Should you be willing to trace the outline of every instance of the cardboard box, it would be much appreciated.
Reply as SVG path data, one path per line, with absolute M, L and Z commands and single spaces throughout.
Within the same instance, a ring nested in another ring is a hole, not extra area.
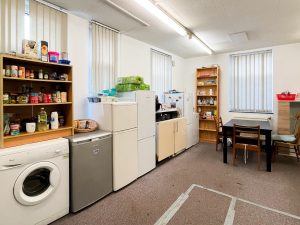
M 27 56 L 34 57 L 32 58 L 37 58 L 38 56 L 38 45 L 36 41 L 29 40 L 23 39 L 22 44 L 22 53 Z

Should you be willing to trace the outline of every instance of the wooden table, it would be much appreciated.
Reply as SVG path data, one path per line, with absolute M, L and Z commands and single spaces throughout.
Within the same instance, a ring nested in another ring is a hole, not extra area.
M 229 135 L 233 133 L 233 128 L 234 124 L 245 126 L 260 126 L 260 129 L 261 135 L 265 135 L 266 152 L 267 158 L 266 163 L 266 167 L 268 172 L 271 172 L 271 158 L 272 154 L 271 145 L 271 134 L 272 130 L 269 122 L 267 121 L 246 120 L 241 120 L 233 119 L 223 125 L 223 162 L 227 164 L 227 139 Z

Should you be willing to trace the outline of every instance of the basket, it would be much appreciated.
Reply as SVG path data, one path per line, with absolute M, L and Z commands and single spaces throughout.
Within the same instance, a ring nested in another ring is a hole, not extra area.
M 95 131 L 97 129 L 98 125 L 96 121 L 89 119 L 81 119 L 77 120 L 74 120 L 74 131 L 77 133 L 83 133 Z
M 294 101 L 296 97 L 296 94 L 291 94 L 287 95 L 283 94 L 277 94 L 277 99 L 280 100 L 285 100 Z

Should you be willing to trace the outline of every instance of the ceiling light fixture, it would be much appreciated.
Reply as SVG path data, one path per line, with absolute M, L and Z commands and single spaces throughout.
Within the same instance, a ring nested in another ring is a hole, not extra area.
M 211 55 L 212 54 L 212 50 L 203 42 L 196 36 L 195 35 L 191 35 L 190 38 L 193 42 L 194 42 L 209 54 Z
M 176 22 L 171 18 L 164 12 L 148 0 L 135 0 L 136 2 L 147 10 L 154 15 L 163 22 L 178 33 L 183 36 L 187 35 L 187 30 L 182 26 Z

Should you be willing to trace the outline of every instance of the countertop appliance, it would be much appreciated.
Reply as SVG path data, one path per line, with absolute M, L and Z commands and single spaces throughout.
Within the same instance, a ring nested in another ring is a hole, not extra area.
M 67 139 L 60 138 L 51 140 L 4 149 L 0 151 L 0 178 L 1 182 L 0 195 L 0 213 L 1 211 L 0 223 L 7 225 L 19 225 L 48 224 L 69 213 L 69 147 Z
M 135 91 L 133 92 L 124 92 L 118 94 L 119 100 L 132 101 L 137 102 L 137 113 L 138 127 L 137 125 L 138 131 L 138 175 L 139 177 L 145 174 L 150 171 L 156 167 L 156 162 L 155 131 L 155 93 L 152 91 Z
M 113 136 L 113 190 L 116 191 L 134 181 L 138 176 L 138 160 L 137 141 L 138 137 L 137 126 L 137 103 L 133 102 L 105 102 L 101 103 L 96 103 L 90 104 L 91 118 L 98 122 L 101 130 L 112 132 Z
M 109 132 L 98 130 L 93 132 L 77 134 L 69 138 L 70 142 L 70 209 L 72 212 L 76 212 L 97 201 L 113 191 L 112 157 L 112 134 Z

